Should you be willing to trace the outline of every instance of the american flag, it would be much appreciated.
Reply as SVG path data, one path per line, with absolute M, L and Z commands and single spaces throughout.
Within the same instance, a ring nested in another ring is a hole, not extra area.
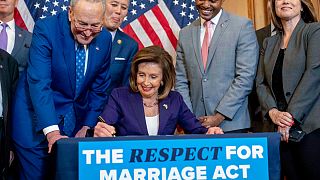
M 193 2 L 196 0 L 131 0 L 127 16 L 122 24 L 121 28 L 138 42 L 140 48 L 152 45 L 159 45 L 169 52 L 174 58 L 176 54 L 175 50 L 180 29 L 189 24 L 193 21 L 198 18 L 198 13 Z M 68 10 L 69 0 L 19 0 L 15 15 L 16 24 L 32 32 L 36 20 L 56 15 L 57 13 Z

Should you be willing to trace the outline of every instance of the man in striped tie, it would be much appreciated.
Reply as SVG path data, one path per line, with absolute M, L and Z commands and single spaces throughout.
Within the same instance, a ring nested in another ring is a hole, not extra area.
M 64 12 L 52 17 L 37 21 L 34 28 L 27 71 L 26 81 L 19 83 L 19 92 L 18 90 L 14 110 L 15 116 L 13 120 L 13 128 L 16 128 L 17 134 L 14 139 L 15 147 L 21 167 L 20 179 L 52 179 L 54 171 L 50 160 L 53 159 L 50 153 L 53 144 L 58 140 L 62 138 L 73 137 L 84 137 L 87 129 L 95 125 L 97 118 L 105 104 L 107 99 L 106 91 L 110 83 L 109 69 L 110 63 L 111 45 L 112 39 L 110 34 L 102 27 L 105 10 L 105 0 L 71 0 L 68 12 Z M 22 107 L 27 107 L 26 102 L 29 91 L 32 104 L 32 108 L 27 109 Z

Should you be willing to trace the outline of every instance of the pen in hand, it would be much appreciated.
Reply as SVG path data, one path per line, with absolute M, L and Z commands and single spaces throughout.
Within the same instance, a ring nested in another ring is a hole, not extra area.
M 98 116 L 98 120 L 101 122 L 106 123 L 106 121 L 100 116 Z
M 105 119 L 104 119 L 100 116 L 98 116 L 98 120 L 103 123 L 106 123 Z M 115 133 L 114 134 L 113 132 L 112 137 L 115 137 Z

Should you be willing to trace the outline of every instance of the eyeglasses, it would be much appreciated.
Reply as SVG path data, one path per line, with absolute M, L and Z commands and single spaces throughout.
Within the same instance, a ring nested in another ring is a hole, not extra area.
M 90 30 L 91 32 L 96 33 L 100 32 L 102 29 L 102 23 L 96 24 L 91 24 L 91 25 L 87 23 L 83 22 L 80 21 L 75 18 L 74 19 L 74 25 L 77 30 L 80 31 Z

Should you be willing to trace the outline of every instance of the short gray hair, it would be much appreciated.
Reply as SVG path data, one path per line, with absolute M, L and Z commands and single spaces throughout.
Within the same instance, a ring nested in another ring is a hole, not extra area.
M 101 2 L 103 7 L 103 12 L 105 12 L 105 8 L 106 0 L 83 0 L 85 1 L 94 3 L 98 3 Z M 70 3 L 70 7 L 72 7 L 72 8 L 80 1 L 82 0 L 71 0 Z

